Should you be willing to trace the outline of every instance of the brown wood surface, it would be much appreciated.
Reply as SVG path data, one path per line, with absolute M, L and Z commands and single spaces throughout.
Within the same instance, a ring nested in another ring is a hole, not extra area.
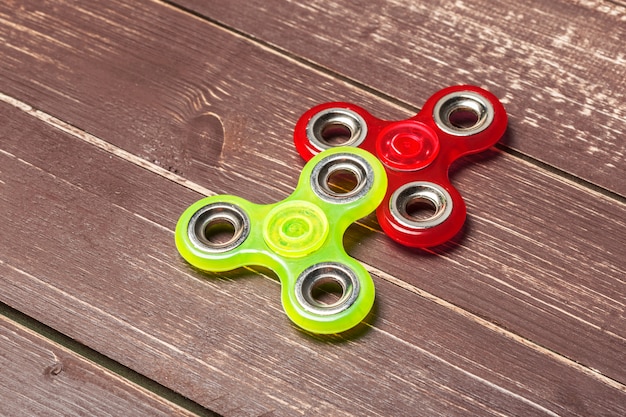
M 78 415 L 101 416 L 107 415 L 114 416 L 190 416 L 194 414 L 165 401 L 160 397 L 142 389 L 84 359 L 75 353 L 60 346 L 23 327 L 3 316 L 0 316 L 0 364 L 2 368 L 2 384 L 0 384 L 0 416 L 17 416 L 22 415 L 51 417 Z
M 512 120 L 509 134 L 501 143 L 531 157 L 626 197 L 626 149 L 624 120 L 626 116 L 626 58 L 624 44 L 626 37 L 626 8 L 621 2 L 565 0 L 552 1 L 468 0 L 449 2 L 430 0 L 415 2 L 392 0 L 366 0 L 346 2 L 331 0 L 306 1 L 286 0 L 269 2 L 241 0 L 231 1 L 180 0 L 175 3 L 282 51 L 299 57 L 408 105 L 419 107 L 436 90 L 454 84 L 476 84 L 490 89 L 503 101 Z
M 430 251 L 409 251 L 388 241 L 371 216 L 349 229 L 345 241 L 350 253 L 368 266 L 378 290 L 376 312 L 357 332 L 329 338 L 313 338 L 291 327 L 280 307 L 276 280 L 245 270 L 217 276 L 195 272 L 176 255 L 172 230 L 179 214 L 203 193 L 233 193 L 263 204 L 283 199 L 294 187 L 302 163 L 290 144 L 293 125 L 302 111 L 319 102 L 340 99 L 354 101 L 389 119 L 408 116 L 411 109 L 369 89 L 374 88 L 392 96 L 393 78 L 383 87 L 363 77 L 357 85 L 183 10 L 158 2 L 92 4 L 36 1 L 0 6 L 2 128 L 0 140 L 0 278 L 0 300 L 214 411 L 227 415 L 341 415 L 493 415 L 623 415 L 626 411 L 625 256 L 626 208 L 613 186 L 574 170 L 582 179 L 607 186 L 604 193 L 559 176 L 557 159 L 556 170 L 528 163 L 504 151 L 491 151 L 456 164 L 452 179 L 468 202 L 469 218 L 464 233 L 449 244 Z M 515 138 L 564 146 L 563 123 L 532 130 L 525 115 L 512 112 L 507 145 Z M 581 156 L 581 167 L 603 160 L 601 156 Z M 619 178 L 624 164 L 600 176 Z M 614 131 L 624 131 L 624 120 L 611 121 Z M 592 113 L 593 124 L 603 125 L 602 116 Z M 611 84 L 622 95 L 623 80 Z
M 227 415 L 259 415 L 271 411 L 278 415 L 306 414 L 409 415 L 418 409 L 429 415 L 488 415 L 502 413 L 529 415 L 575 414 L 583 410 L 596 410 L 599 415 L 618 415 L 624 411 L 624 386 L 515 335 L 484 322 L 470 313 L 415 294 L 376 276 L 378 300 L 376 315 L 357 334 L 317 339 L 293 329 L 280 309 L 277 282 L 240 272 L 218 277 L 198 273 L 182 263 L 172 244 L 172 229 L 159 223 L 162 218 L 174 218 L 177 212 L 199 196 L 194 192 L 80 140 L 55 132 L 51 127 L 3 105 L 3 122 L 14 145 L 0 154 L 2 170 L 12 173 L 2 192 L 12 200 L 2 200 L 3 236 L 20 236 L 8 243 L 0 269 L 3 280 L 0 296 L 8 304 L 219 413 Z M 42 230 L 54 246 L 42 246 Z M 55 253 L 45 254 L 49 247 L 56 248 Z

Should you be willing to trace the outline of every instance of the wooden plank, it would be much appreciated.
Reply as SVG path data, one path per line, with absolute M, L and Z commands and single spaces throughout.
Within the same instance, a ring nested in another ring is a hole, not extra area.
M 454 2 L 422 1 L 417 4 L 394 0 L 362 1 L 348 3 L 334 0 L 300 1 L 234 1 L 174 0 L 177 4 L 274 47 L 283 50 L 410 105 L 419 107 L 435 91 L 449 85 L 469 83 L 486 87 L 500 97 L 510 115 L 509 132 L 502 141 L 504 145 L 626 197 L 626 143 L 621 139 L 626 133 L 626 57 L 623 52 L 626 35 L 626 7 L 609 1 L 587 2 L 572 0 L 551 1 L 467 0 Z M 338 94 L 332 101 L 344 99 Z
M 0 414 L 4 416 L 77 416 L 81 415 L 100 416 L 142 415 L 159 416 L 191 416 L 196 415 L 173 404 L 119 377 L 59 345 L 0 315 L 0 363 L 2 367 L 2 382 L 0 386 Z
M 172 226 L 179 212 L 199 196 L 189 189 L 94 147 L 85 140 L 67 136 L 3 103 L 0 112 L 5 129 L 0 156 L 0 234 L 19 238 L 7 239 L 0 255 L 0 300 L 203 405 L 224 415 L 405 415 L 417 412 L 429 415 L 579 415 L 591 410 L 597 415 L 622 415 L 626 410 L 626 387 L 574 362 L 456 308 L 420 295 L 377 276 L 378 299 L 376 315 L 356 333 L 325 338 L 306 335 L 289 324 L 280 307 L 277 281 L 243 271 L 217 276 L 199 273 L 182 262 L 173 245 Z M 358 242 L 366 241 L 367 230 L 362 230 Z
M 7 89 L 94 134 L 216 192 L 237 194 L 263 204 L 283 199 L 294 186 L 301 162 L 291 146 L 290 132 L 299 114 L 314 103 L 340 96 L 375 107 L 393 117 L 404 112 L 387 102 L 316 73 L 177 10 L 152 3 L 131 7 L 109 2 L 108 9 L 68 7 L 14 15 L 13 27 L 5 24 L 5 37 L 16 40 L 7 44 Z M 348 237 L 351 253 L 378 270 L 495 323 L 620 381 L 625 381 L 624 358 L 624 245 L 624 206 L 610 199 L 582 189 L 509 156 L 495 152 L 458 164 L 452 177 L 471 207 L 466 234 L 432 253 L 410 251 L 392 244 L 379 233 L 370 233 L 364 242 L 361 228 Z M 137 212 L 171 229 L 182 205 L 154 217 L 154 207 L 136 207 Z M 65 159 L 63 151 L 51 159 L 51 149 L 30 149 L 39 166 L 53 167 Z M 110 196 L 112 187 L 100 182 L 88 185 L 97 193 Z M 172 45 L 169 33 L 178 33 L 181 41 Z M 23 35 L 10 37 L 9 27 Z M 128 204 L 125 196 L 111 196 Z M 67 176 L 79 175 L 67 167 Z M 156 25 L 162 30 L 155 34 L 152 30 Z M 9 151 L 18 155 L 19 147 Z

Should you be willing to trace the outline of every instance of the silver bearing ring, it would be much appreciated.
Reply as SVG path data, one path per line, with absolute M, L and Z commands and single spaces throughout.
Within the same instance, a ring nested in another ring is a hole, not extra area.
M 448 94 L 440 99 L 434 107 L 433 114 L 434 121 L 441 130 L 449 134 L 457 136 L 468 136 L 476 134 L 483 131 L 493 122 L 494 116 L 494 110 L 492 105 L 489 100 L 477 93 L 470 91 L 459 91 Z
M 394 219 L 404 226 L 417 229 L 425 229 L 437 226 L 445 221 L 450 215 L 452 211 L 453 205 L 450 194 L 443 188 L 436 184 L 428 182 L 413 182 L 404 185 L 396 190 L 392 195 L 390 199 L 390 211 Z M 431 209 L 432 214 L 423 218 L 417 218 L 411 212 L 411 207 L 415 205 L 424 205 Z
M 306 127 L 306 135 L 311 144 L 320 151 L 338 146 L 349 146 L 358 147 L 364 140 L 367 134 L 367 126 L 365 120 L 357 113 L 351 110 L 343 108 L 330 108 L 321 111 L 313 116 L 309 121 Z
M 219 253 L 231 250 L 242 244 L 248 236 L 250 231 L 250 222 L 248 217 L 244 211 L 239 207 L 233 204 L 222 202 L 217 202 L 205 206 L 194 213 L 189 222 L 188 229 L 188 236 L 193 245 L 197 248 L 206 252 Z M 218 240 L 215 236 L 219 234 L 226 234 L 228 238 Z
M 337 314 L 347 309 L 355 302 L 358 297 L 360 289 L 360 284 L 356 274 L 353 270 L 346 265 L 332 262 L 327 262 L 314 265 L 308 268 L 300 274 L 295 283 L 295 292 L 296 298 L 299 303 L 305 310 L 315 314 L 326 316 Z M 340 286 L 341 294 L 338 300 L 330 304 L 323 303 L 315 298 L 315 291 L 321 291 L 324 285 Z
M 348 203 L 360 199 L 370 191 L 374 178 L 373 170 L 369 163 L 362 157 L 351 153 L 336 153 L 328 156 L 322 159 L 313 169 L 311 175 L 311 187 L 314 193 L 322 199 L 329 202 L 338 203 Z M 331 188 L 332 180 L 341 176 L 343 174 L 353 181 L 348 185 L 352 189 L 342 189 L 339 187 Z

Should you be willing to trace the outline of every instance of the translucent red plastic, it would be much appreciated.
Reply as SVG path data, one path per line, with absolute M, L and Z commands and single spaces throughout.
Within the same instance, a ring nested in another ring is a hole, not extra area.
M 378 221 L 386 234 L 399 243 L 412 247 L 431 247 L 444 243 L 456 235 L 463 226 L 466 216 L 466 206 L 460 194 L 450 182 L 448 172 L 452 163 L 462 156 L 486 150 L 500 140 L 507 127 L 507 115 L 502 103 L 491 93 L 477 86 L 461 85 L 442 89 L 430 97 L 417 115 L 406 120 L 389 121 L 376 118 L 364 109 L 354 104 L 345 102 L 330 102 L 313 107 L 302 115 L 295 126 L 294 137 L 296 149 L 304 159 L 308 160 L 326 148 L 342 145 L 353 145 L 371 152 L 383 163 L 388 177 L 388 188 L 383 201 L 377 210 Z M 439 221 L 412 219 L 410 209 L 422 200 L 434 200 L 433 191 L 439 190 L 443 200 Z M 324 136 L 341 132 L 344 137 L 342 142 L 336 144 Z M 405 205 L 400 210 L 392 208 L 399 200 Z M 411 190 L 420 190 L 426 187 L 422 193 L 411 194 Z M 354 115 L 346 119 L 341 111 Z M 319 120 L 327 125 L 316 126 Z M 408 190 L 401 196 L 403 188 Z

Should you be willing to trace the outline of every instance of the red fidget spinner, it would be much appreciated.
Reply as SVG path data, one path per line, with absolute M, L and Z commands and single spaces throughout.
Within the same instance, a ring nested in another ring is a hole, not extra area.
M 497 142 L 505 132 L 507 124 L 507 114 L 502 104 L 492 93 L 475 86 L 463 85 L 445 88 L 431 96 L 417 115 L 406 120 L 390 121 L 378 119 L 359 106 L 345 102 L 334 102 L 318 105 L 305 112 L 295 126 L 294 138 L 296 148 L 302 157 L 307 161 L 319 152 L 334 146 L 352 146 L 362 148 L 377 156 L 385 167 L 388 177 L 388 188 L 384 199 L 377 211 L 378 220 L 385 233 L 399 243 L 413 247 L 431 247 L 445 242 L 451 238 L 461 229 L 466 217 L 466 206 L 459 192 L 451 184 L 448 175 L 449 166 L 461 156 L 486 150 Z

